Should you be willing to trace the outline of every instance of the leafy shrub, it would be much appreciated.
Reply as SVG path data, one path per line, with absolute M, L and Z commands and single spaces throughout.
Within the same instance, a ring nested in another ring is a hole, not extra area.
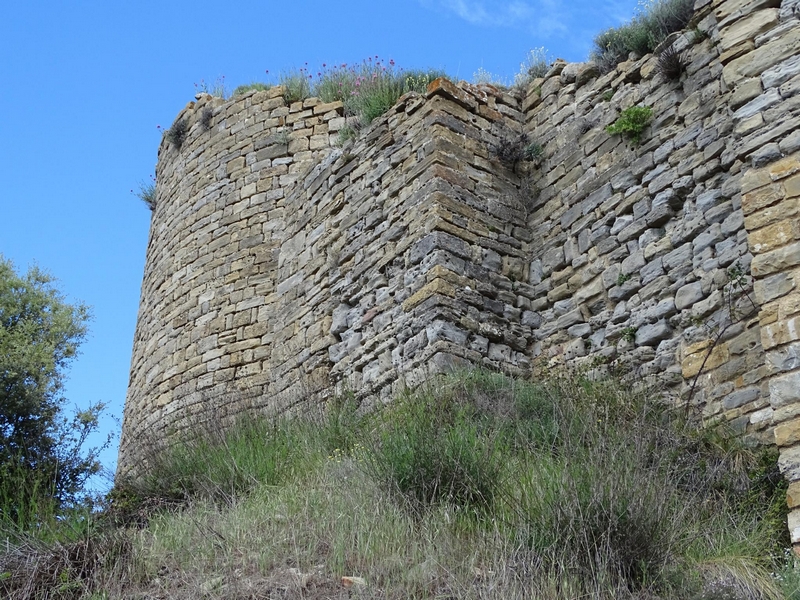
M 17 274 L 12 263 L 0 257 L 0 538 L 10 530 L 25 531 L 38 528 L 57 519 L 66 510 L 83 499 L 83 487 L 88 479 L 99 472 L 98 453 L 109 444 L 83 452 L 85 442 L 97 428 L 103 405 L 94 405 L 69 417 L 63 409 L 64 368 L 74 357 L 87 331 L 86 324 L 90 318 L 88 307 L 81 304 L 69 305 L 53 284 L 53 277 L 34 267 L 23 276 Z
M 499 484 L 499 473 L 501 468 L 499 439 L 483 430 L 468 407 L 459 405 L 451 395 L 426 393 L 402 399 L 388 411 L 382 422 L 379 436 L 367 458 L 368 469 L 374 477 L 394 492 L 398 492 L 412 507 L 421 508 L 443 502 L 461 507 L 482 510 L 491 506 Z
M 637 144 L 640 142 L 642 133 L 651 121 L 653 117 L 653 112 L 651 108 L 644 106 L 635 106 L 624 110 L 613 124 L 606 127 L 607 133 L 614 135 L 618 134 L 623 135 Z
M 641 56 L 653 51 L 670 33 L 683 29 L 689 22 L 693 14 L 694 0 L 652 0 L 645 4 L 643 10 L 628 23 L 616 28 L 609 29 L 599 34 L 594 41 L 595 49 L 592 53 L 592 58 L 603 72 L 611 71 L 621 62 L 625 61 L 632 52 Z

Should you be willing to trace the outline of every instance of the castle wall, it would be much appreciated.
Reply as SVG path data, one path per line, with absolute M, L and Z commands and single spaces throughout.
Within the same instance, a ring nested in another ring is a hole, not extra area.
M 164 139 L 159 152 L 156 207 L 153 215 L 120 452 L 120 474 L 135 471 L 145 442 L 187 436 L 202 420 L 226 419 L 248 410 L 296 411 L 346 388 L 368 403 L 386 401 L 404 385 L 415 385 L 435 371 L 478 364 L 519 374 L 569 364 L 598 373 L 617 370 L 660 385 L 667 395 L 705 419 L 725 418 L 746 435 L 781 447 L 781 465 L 791 482 L 790 505 L 800 508 L 800 422 L 797 347 L 798 186 L 800 126 L 800 0 L 698 0 L 692 28 L 665 41 L 682 54 L 686 68 L 677 80 L 660 73 L 655 56 L 635 57 L 602 76 L 592 64 L 556 63 L 547 76 L 533 82 L 522 101 L 496 88 L 436 80 L 424 95 L 410 94 L 351 142 L 338 146 L 338 133 L 346 123 L 341 104 L 310 99 L 287 106 L 278 88 L 225 101 L 202 95 L 179 115 L 191 128 L 179 149 Z M 638 144 L 604 131 L 626 107 L 651 106 L 654 117 Z M 543 147 L 534 162 L 502 164 L 493 150 L 522 133 Z M 791 535 L 800 542 L 800 509 Z

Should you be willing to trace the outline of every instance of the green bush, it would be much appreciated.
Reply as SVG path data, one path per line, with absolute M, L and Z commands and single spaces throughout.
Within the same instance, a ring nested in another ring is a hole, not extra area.
M 233 92 L 232 96 L 234 97 L 242 95 L 250 91 L 256 90 L 257 91 L 265 91 L 271 89 L 271 84 L 256 82 L 252 83 L 238 86 Z
M 370 473 L 392 491 L 397 492 L 414 507 L 419 508 L 442 502 L 460 507 L 483 510 L 491 506 L 499 484 L 501 468 L 501 439 L 483 428 L 470 407 L 459 404 L 451 394 L 438 395 L 430 392 L 415 395 L 399 400 L 397 405 L 390 408 L 381 420 L 380 432 L 367 456 L 366 463 Z
M 594 41 L 595 48 L 591 57 L 599 66 L 602 71 L 607 72 L 615 68 L 617 64 L 626 60 L 631 52 L 642 56 L 653 51 L 670 33 L 682 30 L 689 22 L 693 14 L 694 0 L 653 0 L 645 4 L 641 12 L 628 23 L 616 28 L 609 29 L 599 34 Z
M 640 142 L 642 133 L 652 120 L 653 116 L 653 112 L 651 108 L 644 106 L 635 106 L 624 110 L 613 124 L 606 127 L 606 132 L 612 135 L 623 135 L 637 144 Z

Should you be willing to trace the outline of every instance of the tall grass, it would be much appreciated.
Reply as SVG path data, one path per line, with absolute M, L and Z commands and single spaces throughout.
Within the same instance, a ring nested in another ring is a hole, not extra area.
M 376 56 L 368 58 L 358 65 L 324 65 L 315 77 L 309 76 L 307 69 L 299 72 L 303 76 L 281 81 L 285 86 L 296 78 L 308 82 L 307 94 L 317 96 L 325 102 L 341 101 L 344 105 L 345 113 L 349 118 L 349 126 L 357 130 L 368 125 L 376 118 L 388 111 L 403 94 L 413 91 L 424 93 L 429 83 L 445 73 L 433 70 L 414 70 L 406 71 L 397 67 L 393 60 L 385 61 Z
M 594 41 L 595 48 L 592 54 L 592 58 L 603 72 L 611 71 L 621 62 L 625 61 L 632 52 L 642 56 L 653 51 L 670 33 L 681 30 L 689 23 L 694 11 L 694 0 L 649 0 L 642 5 L 638 14 L 629 22 L 619 27 L 609 29 L 599 34 Z
M 128 550 L 109 552 L 119 558 L 96 567 L 103 576 L 68 575 L 86 593 L 158 597 L 249 598 L 253 597 L 358 598 L 777 598 L 796 592 L 797 572 L 786 564 L 785 484 L 777 472 L 775 453 L 745 446 L 722 429 L 697 429 L 646 394 L 635 394 L 613 381 L 599 382 L 568 376 L 532 383 L 481 371 L 456 375 L 400 397 L 377 413 L 361 414 L 347 398 L 296 420 L 254 419 L 177 448 L 150 462 L 156 474 L 142 480 L 136 494 L 166 494 L 182 508 L 151 513 L 135 528 L 124 529 Z M 342 576 L 362 578 L 367 584 L 346 589 Z

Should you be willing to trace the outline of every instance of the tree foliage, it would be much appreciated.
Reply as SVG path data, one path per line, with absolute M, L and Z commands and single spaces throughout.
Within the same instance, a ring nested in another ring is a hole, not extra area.
M 45 503 L 51 507 L 59 507 L 72 500 L 82 489 L 87 478 L 98 472 L 97 449 L 84 453 L 81 448 L 87 437 L 96 427 L 102 404 L 93 405 L 69 418 L 63 411 L 64 370 L 74 357 L 87 332 L 86 324 L 90 317 L 88 307 L 82 304 L 69 304 L 55 287 L 53 278 L 38 268 L 31 268 L 25 276 L 17 275 L 12 263 L 0 257 L 0 522 L 11 522 L 24 526 L 32 519 L 39 518 L 32 506 Z

